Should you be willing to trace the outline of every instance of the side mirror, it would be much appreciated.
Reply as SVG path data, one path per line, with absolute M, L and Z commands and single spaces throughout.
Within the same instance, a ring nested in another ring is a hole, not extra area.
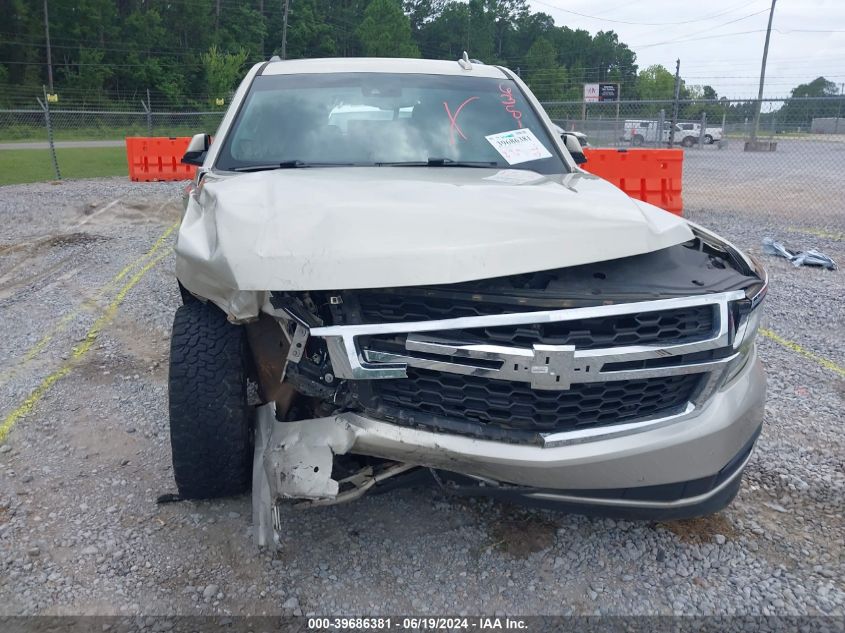
M 571 134 L 564 133 L 561 136 L 568 151 L 576 164 L 580 165 L 586 163 L 587 159 L 583 151 L 583 149 L 577 137 Z
M 186 151 L 181 160 L 183 164 L 202 166 L 211 142 L 211 137 L 207 134 L 201 133 L 193 136 L 187 147 Z

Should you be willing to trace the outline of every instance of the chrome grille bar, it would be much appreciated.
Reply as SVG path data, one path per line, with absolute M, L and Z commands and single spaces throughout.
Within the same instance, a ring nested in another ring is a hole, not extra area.
M 499 354 L 497 360 L 502 360 L 501 367 L 492 369 L 465 363 L 459 363 L 367 349 L 363 353 L 366 361 L 402 364 L 409 366 L 458 374 L 478 376 L 502 380 L 530 382 L 533 389 L 560 390 L 570 389 L 572 383 L 585 383 L 639 379 L 713 371 L 738 358 L 737 354 L 711 361 L 627 370 L 603 371 L 602 367 L 606 361 L 596 361 L 575 351 L 572 346 L 545 346 L 535 345 L 533 350 L 506 348 L 509 352 L 505 354 Z
M 312 328 L 308 334 L 325 339 L 336 377 L 350 379 L 386 379 L 407 377 L 406 367 L 411 366 L 453 373 L 529 382 L 536 389 L 568 389 L 573 382 L 577 383 L 632 379 L 713 371 L 733 360 L 734 355 L 714 361 L 672 364 L 659 367 L 611 371 L 602 370 L 608 364 L 672 357 L 729 347 L 731 342 L 729 302 L 745 298 L 743 290 L 720 294 L 580 308 L 400 323 L 346 325 Z M 558 322 L 660 311 L 708 305 L 718 312 L 717 326 L 711 337 L 700 341 L 670 345 L 639 345 L 580 350 L 570 345 L 534 345 L 528 348 L 458 342 L 439 337 L 427 336 L 419 333 L 478 329 L 500 326 Z M 406 333 L 405 353 L 360 348 L 358 337 Z M 490 361 L 498 363 L 498 367 L 490 367 Z

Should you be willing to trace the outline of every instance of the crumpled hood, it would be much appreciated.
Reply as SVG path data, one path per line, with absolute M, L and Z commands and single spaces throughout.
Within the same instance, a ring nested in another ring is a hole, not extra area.
M 230 176 L 207 175 L 198 191 L 189 197 L 177 242 L 177 276 L 187 288 L 216 302 L 233 291 L 297 290 L 332 290 L 455 283 L 603 261 L 655 250 L 693 239 L 685 220 L 631 198 L 607 182 L 589 174 L 575 173 L 547 178 L 530 171 L 429 167 L 355 167 L 277 170 Z

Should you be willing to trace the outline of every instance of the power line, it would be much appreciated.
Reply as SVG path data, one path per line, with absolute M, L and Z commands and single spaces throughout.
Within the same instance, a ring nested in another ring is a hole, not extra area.
M 597 20 L 605 22 L 639 26 L 664 26 L 688 24 L 703 21 L 724 15 L 732 11 L 749 6 L 759 0 L 753 0 L 716 13 L 681 21 L 669 22 L 641 22 L 612 19 L 600 16 L 591 15 L 567 9 L 551 3 L 541 0 L 533 0 L 537 3 L 562 12 L 589 19 Z
M 651 44 L 639 45 L 632 45 L 631 48 L 646 48 L 663 45 L 670 43 L 681 42 L 690 40 L 683 39 L 688 37 L 711 31 L 715 29 L 719 28 L 750 18 L 768 11 L 768 9 L 764 9 L 747 15 L 724 22 L 706 29 L 690 33 L 684 34 L 677 38 Z
M 835 29 L 831 30 L 827 29 L 790 29 L 786 30 L 774 29 L 773 30 L 781 34 L 788 34 L 796 32 L 802 33 L 845 33 L 845 30 L 839 29 Z

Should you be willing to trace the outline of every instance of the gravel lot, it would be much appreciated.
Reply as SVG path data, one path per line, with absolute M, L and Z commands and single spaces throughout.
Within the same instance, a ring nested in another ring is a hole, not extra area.
M 21 406 L 21 417 L 0 450 L 0 614 L 395 614 L 399 613 L 618 614 L 845 614 L 845 481 L 842 418 L 845 382 L 836 372 L 765 337 L 759 351 L 769 371 L 770 394 L 764 430 L 737 501 L 724 512 L 703 520 L 657 524 L 591 519 L 477 500 L 452 499 L 433 489 L 401 490 L 342 506 L 287 514 L 282 552 L 275 556 L 255 550 L 250 537 L 250 499 L 156 506 L 156 496 L 173 490 L 167 426 L 166 375 L 170 322 L 179 300 L 169 255 L 138 280 L 115 310 L 113 300 L 144 264 L 167 252 L 171 240 L 102 292 L 98 290 L 145 253 L 178 217 L 180 184 L 132 184 L 120 179 L 0 187 L 0 309 L 4 335 L 0 339 L 0 420 Z M 843 273 L 792 267 L 787 261 L 766 257 L 771 275 L 767 327 L 812 353 L 845 367 Z M 803 247 L 816 246 L 845 264 L 844 237 L 804 217 L 794 223 L 748 220 L 748 216 L 698 210 L 691 215 L 758 255 L 764 234 Z M 99 317 L 101 329 L 85 354 L 86 334 Z M 71 367 L 40 392 L 39 385 L 63 366 Z M 45 335 L 52 335 L 39 354 L 26 354 Z
M 731 138 L 721 150 L 714 145 L 684 150 L 684 195 L 685 209 L 717 210 L 728 214 L 743 213 L 776 219 L 780 223 L 792 223 L 804 227 L 816 225 L 845 231 L 845 199 L 843 195 L 841 174 L 845 169 L 845 137 L 819 137 L 814 140 L 782 138 L 778 140 L 777 152 L 748 153 L 743 151 L 743 140 Z

